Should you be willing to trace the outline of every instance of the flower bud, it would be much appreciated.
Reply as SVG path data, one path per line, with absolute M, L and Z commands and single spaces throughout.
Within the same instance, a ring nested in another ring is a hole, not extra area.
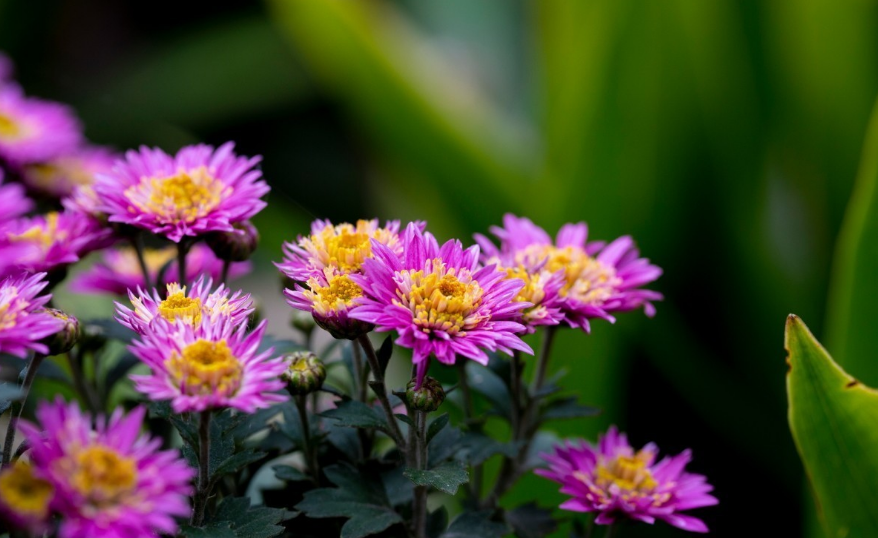
M 343 339 L 354 340 L 374 329 L 373 324 L 348 317 L 346 313 L 341 313 L 335 312 L 325 316 L 319 314 L 314 311 L 313 316 L 314 322 L 320 327 L 330 333 L 331 336 L 336 339 Z
M 294 309 L 291 318 L 290 323 L 292 327 L 302 332 L 308 338 L 316 326 L 314 319 L 311 313 L 296 309 Z
M 43 342 L 49 349 L 48 356 L 57 355 L 68 352 L 76 344 L 79 339 L 80 333 L 80 328 L 78 320 L 73 316 L 67 314 L 63 311 L 51 308 L 46 308 L 44 312 L 55 318 L 62 322 L 61 328 L 54 334 L 45 338 Z
M 420 388 L 416 389 L 417 380 L 413 379 L 407 384 L 405 395 L 408 405 L 414 409 L 419 411 L 430 412 L 437 410 L 445 400 L 445 393 L 439 381 L 432 377 L 426 376 Z
M 287 366 L 287 370 L 281 375 L 281 379 L 286 382 L 288 392 L 292 395 L 307 394 L 316 391 L 322 386 L 326 376 L 326 369 L 322 363 L 313 352 L 307 351 L 298 351 L 286 355 L 285 359 Z
M 206 243 L 220 260 L 232 262 L 239 262 L 248 260 L 257 247 L 259 240 L 259 234 L 255 226 L 249 221 L 242 221 L 232 225 L 235 231 L 227 232 L 214 232 L 206 235 Z

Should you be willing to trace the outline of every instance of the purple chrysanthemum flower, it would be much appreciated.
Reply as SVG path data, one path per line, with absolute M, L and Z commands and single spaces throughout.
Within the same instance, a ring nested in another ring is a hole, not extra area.
M 402 253 L 402 247 L 398 233 L 400 221 L 389 221 L 381 228 L 377 219 L 371 220 L 358 220 L 355 225 L 344 223 L 333 225 L 329 220 L 315 220 L 311 226 L 311 235 L 307 237 L 299 236 L 296 243 L 288 242 L 283 245 L 285 257 L 284 262 L 276 265 L 285 275 L 298 282 L 307 282 L 312 276 L 325 277 L 324 269 L 330 269 L 340 275 L 360 272 L 363 262 L 372 256 L 372 239 L 385 245 L 400 257 Z M 424 223 L 419 223 L 422 230 Z
M 288 304 L 294 308 L 311 313 L 316 323 L 337 339 L 353 339 L 372 330 L 374 326 L 370 323 L 351 318 L 349 312 L 363 296 L 363 291 L 360 285 L 353 281 L 350 275 L 336 272 L 330 267 L 326 267 L 322 273 L 310 276 L 304 286 L 297 284 L 294 290 L 284 289 Z
M 51 298 L 51 294 L 39 295 L 46 286 L 45 273 L 8 277 L 0 283 L 0 352 L 24 358 L 30 350 L 40 353 L 47 353 L 48 349 L 41 340 L 58 332 L 63 326 L 63 322 L 45 311 L 44 306 Z
M 718 504 L 718 500 L 709 494 L 713 489 L 703 475 L 684 472 L 684 468 L 691 459 L 691 452 L 687 450 L 676 456 L 664 458 L 656 463 L 658 448 L 651 443 L 636 451 L 629 445 L 625 434 L 621 434 L 612 426 L 595 447 L 584 441 L 556 447 L 555 453 L 543 455 L 549 465 L 549 469 L 536 469 L 536 474 L 550 479 L 562 485 L 561 492 L 573 496 L 560 506 L 564 509 L 580 512 L 597 512 L 595 524 L 610 524 L 621 518 L 628 518 L 652 524 L 658 518 L 672 525 L 693 532 L 707 532 L 708 528 L 700 519 L 679 513 L 686 510 Z
M 377 241 L 372 242 L 373 256 L 363 262 L 363 274 L 353 274 L 350 278 L 364 290 L 365 295 L 350 312 L 350 317 L 375 324 L 378 331 L 396 330 L 399 335 L 396 344 L 413 349 L 413 361 L 417 366 L 419 388 L 426 373 L 430 356 L 434 356 L 443 364 L 454 364 L 458 354 L 486 365 L 489 359 L 484 350 L 497 350 L 511 354 L 513 349 L 532 353 L 531 349 L 515 334 L 525 331 L 525 326 L 511 319 L 530 303 L 513 301 L 523 284 L 520 280 L 508 279 L 494 266 L 478 268 L 479 248 L 474 246 L 464 250 L 459 240 L 450 240 L 440 248 L 433 234 L 422 231 L 417 223 L 408 224 L 402 237 L 403 253 L 402 259 L 391 249 Z
M 101 227 L 93 220 L 81 214 L 69 211 L 63 211 L 28 217 L 20 218 L 10 222 L 0 230 L 0 258 L 4 274 L 20 271 L 34 272 L 41 271 L 48 271 L 74 263 L 89 252 L 108 246 L 113 240 L 111 230 Z M 17 255 L 11 256 L 10 251 L 15 251 Z
M 158 323 L 130 347 L 133 353 L 152 369 L 151 375 L 132 375 L 136 388 L 152 400 L 171 400 L 171 405 L 175 412 L 200 411 L 230 407 L 249 413 L 286 400 L 288 396 L 275 392 L 285 387 L 279 376 L 287 369 L 282 357 L 271 358 L 272 348 L 262 352 L 257 351 L 267 323 L 263 321 L 248 335 L 245 325 L 237 325 L 225 319 L 214 322 L 206 321 L 196 328 L 181 321 L 173 323 Z
M 129 289 L 128 294 L 133 310 L 116 302 L 117 318 L 120 323 L 141 335 L 153 331 L 154 320 L 161 320 L 173 324 L 178 320 L 196 329 L 205 321 L 216 322 L 227 319 L 234 326 L 246 326 L 247 319 L 253 311 L 253 305 L 249 295 L 238 291 L 230 296 L 230 290 L 221 283 L 214 291 L 212 278 L 202 276 L 188 289 L 176 283 L 166 285 L 166 298 L 162 298 L 157 290 L 153 289 L 151 294 L 139 288 L 135 291 Z
M 20 184 L 12 183 L 3 183 L 4 179 L 4 171 L 0 167 L 0 230 L 11 220 L 21 216 L 33 208 L 33 203 L 25 194 L 24 188 Z
M 51 507 L 60 515 L 59 538 L 93 538 L 97 536 L 109 538 L 143 537 L 177 533 L 176 517 L 190 514 L 188 497 L 191 493 L 190 481 L 195 473 L 175 450 L 160 451 L 161 440 L 140 434 L 145 412 L 143 408 L 137 407 L 125 416 L 120 408 L 108 419 L 97 417 L 96 427 L 92 429 L 92 417 L 80 411 L 76 403 L 66 404 L 60 398 L 53 403 L 42 402 L 36 411 L 39 425 L 24 422 L 19 426 L 30 445 L 30 457 L 35 468 L 53 485 L 56 494 Z
M 12 84 L 0 85 L 0 160 L 5 160 L 15 166 L 48 160 L 56 156 L 74 150 L 82 139 L 80 124 L 71 109 L 59 103 L 26 97 L 18 86 Z
M 514 263 L 514 267 L 521 265 L 526 269 L 560 273 L 565 281 L 558 292 L 562 299 L 562 308 L 567 324 L 589 331 L 589 319 L 600 318 L 615 322 L 612 313 L 629 311 L 642 307 L 648 316 L 654 315 L 655 309 L 651 302 L 663 299 L 660 293 L 639 288 L 659 278 L 663 270 L 641 257 L 631 237 L 623 236 L 608 244 L 601 242 L 587 242 L 588 229 L 585 223 L 567 224 L 561 228 L 555 241 L 541 228 L 528 219 L 508 214 L 504 216 L 504 227 L 492 227 L 490 231 L 500 239 L 501 245 L 499 249 L 484 237 L 477 236 L 477 240 L 484 249 L 488 258 L 497 257 L 502 263 Z
M 70 284 L 71 290 L 80 293 L 105 293 L 126 296 L 129 290 L 135 291 L 146 286 L 136 253 L 132 247 L 119 247 L 102 251 L 102 260 L 85 272 L 74 278 Z M 221 278 L 224 262 L 218 259 L 209 247 L 201 243 L 196 243 L 189 251 L 186 264 L 187 282 L 193 282 L 203 274 L 217 281 Z M 174 246 L 158 249 L 145 248 L 144 259 L 152 282 L 156 282 L 163 267 L 170 262 L 159 288 L 167 282 L 179 282 L 178 265 L 174 262 L 178 251 Z M 230 265 L 228 279 L 233 279 L 248 273 L 251 268 L 250 262 L 235 262 Z
M 99 209 L 108 215 L 110 221 L 128 224 L 166 237 L 172 241 L 179 242 L 186 236 L 196 237 L 214 231 L 235 231 L 231 224 L 249 219 L 267 205 L 260 198 L 270 190 L 256 166 L 262 157 L 240 157 L 233 153 L 234 144 L 229 142 L 216 149 L 207 145 L 186 146 L 173 157 L 156 148 L 141 147 L 139 151 L 127 151 L 124 160 L 118 161 L 111 174 L 99 175 L 94 188 L 101 202 Z
M 112 169 L 117 157 L 110 149 L 98 146 L 85 145 L 70 153 L 60 154 L 50 159 L 36 163 L 29 164 L 21 167 L 21 176 L 23 181 L 30 189 L 41 194 L 55 198 L 64 198 L 72 195 L 78 186 L 89 186 L 93 184 L 97 175 L 103 173 L 107 173 Z
M 0 472 L 0 518 L 8 522 L 13 529 L 24 530 L 30 536 L 43 536 L 49 528 L 50 507 L 54 496 L 54 488 L 51 483 L 40 476 L 31 464 L 20 459 L 5 468 Z

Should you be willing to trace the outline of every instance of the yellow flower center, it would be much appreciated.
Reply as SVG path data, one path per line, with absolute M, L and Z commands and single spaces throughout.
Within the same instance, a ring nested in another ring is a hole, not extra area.
M 384 228 L 377 228 L 372 221 L 358 220 L 356 225 L 345 223 L 335 226 L 328 225 L 308 239 L 302 241 L 301 245 L 323 266 L 336 268 L 342 273 L 359 272 L 364 261 L 372 256 L 371 239 L 375 238 L 380 242 L 391 246 L 398 242 L 397 235 Z
M 214 342 L 200 339 L 182 349 L 182 354 L 174 353 L 166 364 L 169 371 L 184 394 L 192 396 L 200 396 L 216 394 L 231 395 L 235 393 L 240 386 L 243 369 L 240 363 L 232 353 L 225 340 Z
M 101 507 L 106 507 L 120 503 L 128 493 L 134 489 L 137 483 L 138 473 L 134 459 L 121 455 L 112 448 L 100 445 L 92 445 L 71 456 L 69 462 L 65 462 L 68 467 L 70 483 L 73 488 L 89 500 L 90 505 Z
M 54 242 L 66 241 L 67 237 L 67 233 L 62 233 L 58 231 L 59 215 L 57 212 L 48 212 L 45 217 L 45 222 L 41 224 L 36 224 L 27 230 L 17 235 L 10 235 L 9 239 L 13 241 L 23 241 L 37 243 L 47 250 Z
M 11 140 L 19 137 L 22 133 L 22 127 L 11 117 L 0 113 L 0 138 Z
M 170 323 L 177 319 L 183 319 L 189 324 L 195 326 L 200 324 L 202 317 L 202 304 L 200 298 L 190 298 L 185 295 L 185 291 L 178 291 L 168 296 L 168 298 L 161 302 L 158 308 L 158 313 Z
M 17 324 L 17 318 L 19 313 L 27 306 L 26 301 L 18 296 L 18 289 L 13 286 L 7 286 L 0 294 L 0 330 L 11 329 Z
M 588 304 L 600 303 L 610 298 L 622 281 L 618 278 L 614 267 L 606 265 L 588 255 L 582 248 L 571 246 L 561 248 L 550 245 L 533 245 L 526 248 L 523 253 L 518 256 L 520 262 L 532 266 L 534 262 L 545 259 L 545 269 L 552 273 L 560 270 L 564 271 L 565 283 L 559 292 L 562 297 L 570 297 L 581 303 Z
M 322 315 L 326 315 L 332 312 L 343 311 L 352 305 L 353 301 L 363 295 L 363 289 L 347 275 L 334 275 L 328 277 L 328 286 L 322 286 L 318 279 L 312 277 L 308 282 L 310 290 L 305 292 L 306 297 L 312 301 L 312 306 L 315 312 Z
M 35 519 L 44 519 L 48 514 L 48 507 L 54 493 L 54 488 L 50 483 L 35 476 L 31 465 L 18 459 L 14 465 L 0 473 L 0 501 L 18 515 Z
M 599 487 L 606 488 L 612 484 L 625 491 L 632 492 L 648 493 L 656 487 L 657 483 L 648 467 L 652 455 L 641 450 L 633 456 L 623 455 L 617 456 L 608 463 L 600 462 L 596 469 L 596 482 Z
M 155 215 L 160 223 L 190 223 L 205 216 L 215 209 L 223 199 L 230 194 L 231 188 L 226 186 L 208 172 L 207 168 L 203 166 L 194 170 L 184 171 L 169 177 L 142 179 L 140 183 L 126 189 L 125 195 L 137 209 Z
M 482 319 L 473 314 L 480 303 L 483 292 L 478 283 L 471 280 L 468 273 L 460 272 L 454 268 L 447 269 L 441 259 L 434 259 L 429 262 L 426 271 L 413 271 L 405 270 L 398 273 L 397 280 L 399 287 L 394 303 L 408 308 L 412 311 L 414 323 L 427 333 L 433 330 L 440 330 L 450 334 L 458 334 L 475 326 Z

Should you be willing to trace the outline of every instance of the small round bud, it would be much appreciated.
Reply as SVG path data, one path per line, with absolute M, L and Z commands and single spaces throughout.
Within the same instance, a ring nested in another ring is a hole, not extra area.
M 373 330 L 375 326 L 373 324 L 348 317 L 346 314 L 342 315 L 335 313 L 324 316 L 314 312 L 313 319 L 318 326 L 330 333 L 331 336 L 336 339 L 342 339 L 355 340 L 361 336 Z
M 287 365 L 286 371 L 281 375 L 281 379 L 286 382 L 288 392 L 292 395 L 307 394 L 316 391 L 322 386 L 326 376 L 326 370 L 324 366 L 314 353 L 307 351 L 296 351 L 285 356 L 285 361 Z
M 408 405 L 418 411 L 431 412 L 437 410 L 445 400 L 445 393 L 439 381 L 432 377 L 426 376 L 420 388 L 416 389 L 416 380 L 412 379 L 407 385 L 405 394 Z
M 63 311 L 51 308 L 46 308 L 44 312 L 63 322 L 61 328 L 54 334 L 45 338 L 43 342 L 49 349 L 48 355 L 50 356 L 65 353 L 71 349 L 76 344 L 79 339 L 80 333 L 80 328 L 78 320 L 73 316 L 67 314 Z
M 259 240 L 259 233 L 255 226 L 249 221 L 242 221 L 232 225 L 235 231 L 229 232 L 214 232 L 207 235 L 205 241 L 219 259 L 231 262 L 239 262 L 248 260 L 257 247 Z
M 292 327 L 302 332 L 308 338 L 316 326 L 314 319 L 311 313 L 296 309 L 294 309 L 291 318 L 290 323 Z

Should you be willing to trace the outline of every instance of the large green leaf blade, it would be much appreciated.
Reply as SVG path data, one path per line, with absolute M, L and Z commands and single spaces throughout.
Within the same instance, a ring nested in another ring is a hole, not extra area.
M 830 538 L 878 537 L 878 419 L 878 392 L 864 385 L 849 375 L 837 365 L 798 317 L 791 314 L 787 321 L 785 341 L 790 371 L 787 376 L 790 428 L 816 497 L 823 523 Z

